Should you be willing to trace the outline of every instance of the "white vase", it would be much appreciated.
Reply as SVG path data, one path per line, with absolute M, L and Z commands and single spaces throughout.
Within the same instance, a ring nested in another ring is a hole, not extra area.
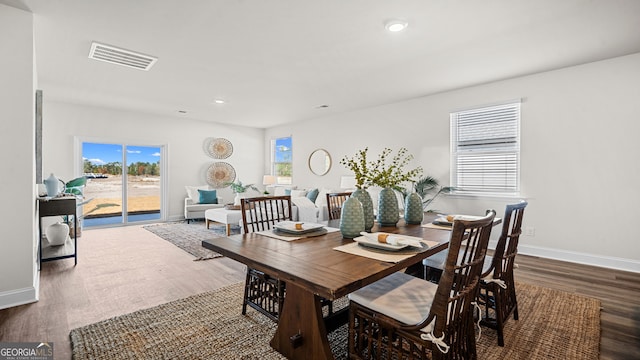
M 69 233 L 69 226 L 65 223 L 58 222 L 48 226 L 45 231 L 46 235 L 48 241 L 51 246 L 55 246 L 64 245 L 65 242 Z
M 245 198 L 246 196 L 247 198 L 246 193 L 236 193 L 234 200 L 234 205 L 241 205 L 241 199 Z

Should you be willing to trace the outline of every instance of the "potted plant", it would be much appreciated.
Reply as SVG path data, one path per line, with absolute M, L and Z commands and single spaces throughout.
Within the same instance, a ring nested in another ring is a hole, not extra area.
M 420 196 L 422 200 L 422 206 L 425 211 L 430 212 L 434 212 L 438 210 L 427 210 L 427 207 L 442 193 L 450 193 L 456 190 L 456 187 L 446 186 L 440 186 L 438 180 L 430 176 L 426 176 L 419 179 L 413 183 L 413 192 Z M 398 188 L 397 190 L 401 191 L 404 196 L 408 196 L 412 191 L 405 188 Z M 434 196 L 430 198 L 426 198 L 430 193 L 438 188 L 438 190 Z
M 382 189 L 379 196 L 378 207 L 378 221 L 381 226 L 395 226 L 399 218 L 399 211 L 397 198 L 393 189 L 399 187 L 402 182 L 412 181 L 421 175 L 423 170 L 420 166 L 407 171 L 405 168 L 413 158 L 405 147 L 399 149 L 394 156 L 390 157 L 392 150 L 386 147 L 379 155 L 377 161 L 370 164 L 370 169 L 368 178 L 371 183 L 380 186 Z
M 92 199 L 85 200 L 84 195 L 84 189 L 86 185 L 87 181 L 86 177 L 82 176 L 71 180 L 65 183 L 65 188 L 63 191 L 64 194 L 70 194 L 76 197 L 76 206 L 81 209 L 83 205 L 89 203 Z M 74 233 L 77 233 L 77 236 L 80 237 L 82 233 L 82 224 L 83 214 L 79 214 L 78 217 L 78 225 L 76 229 L 75 222 L 72 215 L 68 218 L 63 219 L 70 224 L 70 236 L 74 237 Z
M 236 182 L 229 182 L 224 184 L 224 186 L 229 186 L 236 195 L 234 199 L 234 205 L 240 205 L 240 201 L 243 196 L 244 195 L 240 195 L 244 193 L 249 189 L 260 192 L 254 184 L 244 184 L 239 180 Z

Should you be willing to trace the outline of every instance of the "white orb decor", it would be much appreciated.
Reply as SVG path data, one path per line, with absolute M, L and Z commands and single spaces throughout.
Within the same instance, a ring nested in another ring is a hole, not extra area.
M 66 223 L 58 222 L 48 226 L 45 231 L 46 235 L 48 241 L 51 246 L 59 246 L 64 244 L 69 234 L 69 227 Z

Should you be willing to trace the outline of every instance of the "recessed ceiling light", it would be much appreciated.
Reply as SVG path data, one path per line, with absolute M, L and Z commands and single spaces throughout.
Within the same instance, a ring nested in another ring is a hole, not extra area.
M 225 102 L 225 100 L 221 99 L 214 99 L 214 103 L 219 104 L 224 104 Z
M 408 22 L 403 20 L 389 20 L 385 25 L 385 27 L 388 31 L 393 32 L 399 32 L 404 30 L 408 26 Z

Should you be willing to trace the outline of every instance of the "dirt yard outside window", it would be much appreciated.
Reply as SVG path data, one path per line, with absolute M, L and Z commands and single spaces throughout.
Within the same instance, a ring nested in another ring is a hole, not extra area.
M 122 175 L 110 175 L 106 178 L 94 178 L 88 179 L 84 194 L 86 200 L 93 199 L 83 206 L 83 213 L 85 217 L 90 217 L 116 215 L 122 214 Z M 135 176 L 127 175 L 128 187 L 128 212 L 132 213 L 160 211 L 160 176 Z

